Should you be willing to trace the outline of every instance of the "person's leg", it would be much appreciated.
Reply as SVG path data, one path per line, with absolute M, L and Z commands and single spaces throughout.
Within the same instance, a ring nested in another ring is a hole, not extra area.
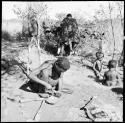
M 74 50 L 75 42 L 72 42 L 72 50 Z
M 72 44 L 73 54 L 75 54 L 75 50 L 77 43 L 76 42 L 72 42 Z
M 94 73 L 96 77 L 96 81 L 99 82 L 100 80 L 100 76 L 98 72 L 94 71 Z
M 57 51 L 57 55 L 59 55 L 61 51 L 61 44 L 58 42 L 57 46 L 58 50 Z
M 61 51 L 61 48 L 59 46 L 58 49 L 57 54 L 59 55 Z
M 72 41 L 70 37 L 69 41 L 70 49 L 70 51 L 74 50 L 72 48 Z
M 63 45 L 62 43 L 61 48 L 60 56 L 63 56 L 64 54 L 64 43 Z
M 119 86 L 119 83 L 118 85 L 117 81 L 112 81 L 111 84 L 111 86 Z
M 108 87 L 113 86 L 113 82 L 111 81 L 105 81 L 105 85 L 104 83 L 105 86 L 110 86 Z
M 107 81 L 107 86 L 112 86 L 112 82 L 110 80 L 108 83 Z
M 54 89 L 55 93 L 54 91 L 54 96 L 57 97 L 61 97 L 61 93 L 59 91 L 59 85 L 58 82 Z
M 57 83 L 55 87 L 55 90 L 58 91 L 59 89 L 59 84 Z
M 65 45 L 64 49 L 65 53 L 65 56 L 69 56 L 70 54 L 70 46 L 69 45 Z

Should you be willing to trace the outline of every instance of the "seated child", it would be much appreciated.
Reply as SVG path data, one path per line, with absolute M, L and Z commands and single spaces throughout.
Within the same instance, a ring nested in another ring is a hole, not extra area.
M 120 84 L 120 80 L 117 70 L 116 72 L 117 61 L 115 60 L 110 60 L 108 64 L 108 66 L 109 70 L 104 73 L 104 80 L 102 84 L 109 86 L 116 86 Z
M 104 55 L 102 52 L 97 52 L 96 55 L 97 58 L 93 65 L 93 69 L 96 76 L 99 80 L 103 78 L 101 74 L 102 69 L 102 65 L 103 63 L 102 62 Z

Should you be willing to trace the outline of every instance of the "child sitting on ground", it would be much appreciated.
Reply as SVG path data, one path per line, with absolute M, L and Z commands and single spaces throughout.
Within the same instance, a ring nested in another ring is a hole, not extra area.
M 117 86 L 118 85 L 119 86 L 121 82 L 117 71 L 116 72 L 117 61 L 115 60 L 110 60 L 108 64 L 108 66 L 109 70 L 104 73 L 104 79 L 102 84 L 109 86 Z
M 96 76 L 99 80 L 103 79 L 103 77 L 101 73 L 102 69 L 102 63 L 103 65 L 102 61 L 104 57 L 104 54 L 101 52 L 97 52 L 96 55 L 97 58 L 93 65 L 93 69 Z

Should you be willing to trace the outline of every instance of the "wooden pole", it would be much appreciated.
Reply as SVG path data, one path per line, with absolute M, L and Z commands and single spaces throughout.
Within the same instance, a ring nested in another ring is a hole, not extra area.
M 28 61 L 27 70 L 27 74 L 29 74 L 30 68 L 30 48 L 31 38 L 28 37 Z M 27 17 L 28 24 L 28 28 L 29 26 L 29 22 L 30 10 L 29 12 L 30 5 L 28 3 L 28 19 Z M 27 79 L 27 81 L 28 81 L 28 80 Z
M 110 3 L 109 1 L 109 7 L 110 15 L 111 25 L 113 38 L 114 43 L 114 47 L 112 59 L 114 59 L 115 47 L 115 41 L 114 30 L 112 21 L 111 14 L 111 10 L 112 12 Z
M 120 15 L 121 25 L 123 29 L 122 28 L 123 34 L 123 40 L 122 38 L 123 42 L 123 48 L 124 46 L 124 38 L 125 40 L 124 35 L 124 26 L 122 20 L 122 18 L 121 9 L 119 5 L 119 9 Z M 123 50 L 122 48 L 120 59 L 119 57 L 119 60 L 120 62 L 123 55 Z

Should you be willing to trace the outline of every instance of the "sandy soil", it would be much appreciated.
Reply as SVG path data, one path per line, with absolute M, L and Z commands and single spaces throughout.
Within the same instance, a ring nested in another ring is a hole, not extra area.
M 118 95 L 110 89 L 97 83 L 94 79 L 94 74 L 92 71 L 85 67 L 83 67 L 77 64 L 71 64 L 71 68 L 64 74 L 64 87 L 70 88 L 74 91 L 73 94 L 63 94 L 61 98 L 59 100 L 55 105 L 50 105 L 44 102 L 39 112 L 39 117 L 40 115 L 39 121 L 89 121 L 87 118 L 83 117 L 76 117 L 76 115 L 75 114 L 71 114 L 73 108 L 79 108 L 83 106 L 89 98 L 93 96 L 97 96 L 98 97 L 92 101 L 96 103 L 99 99 L 101 103 L 110 104 L 118 109 L 116 110 L 120 112 L 122 116 L 123 108 L 123 102 L 119 100 Z M 2 82 L 1 87 L 2 92 L 1 105 L 1 121 L 6 121 L 13 122 L 17 121 L 25 122 L 29 120 L 29 119 L 33 119 L 34 116 L 41 103 L 41 101 L 33 101 L 26 103 L 20 103 L 4 98 L 7 97 L 17 99 L 21 99 L 38 98 L 38 96 L 36 93 L 28 92 L 24 90 L 20 89 L 20 87 L 26 83 L 27 79 L 25 75 L 22 73 L 18 67 L 14 67 L 16 68 L 16 73 L 9 75 L 7 73 L 2 76 L 1 81 Z M 48 55 L 42 54 L 42 59 L 46 60 L 47 59 L 53 59 L 54 57 Z

